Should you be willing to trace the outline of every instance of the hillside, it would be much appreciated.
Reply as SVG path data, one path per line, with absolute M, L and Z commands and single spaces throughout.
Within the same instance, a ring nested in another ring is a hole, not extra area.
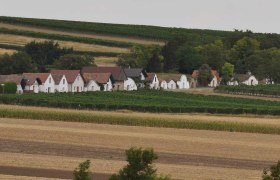
M 124 53 L 128 53 L 131 47 L 138 45 L 156 45 L 163 46 L 171 39 L 176 36 L 183 37 L 197 45 L 212 43 L 217 40 L 222 40 L 226 49 L 231 48 L 235 42 L 245 36 L 249 36 L 254 38 L 261 42 L 261 49 L 267 49 L 273 47 L 280 48 L 280 35 L 276 34 L 269 34 L 253 33 L 249 31 L 244 32 L 240 31 L 227 31 L 207 30 L 195 29 L 173 28 L 139 25 L 112 24 L 88 22 L 42 19 L 10 17 L 0 16 L 0 48 L 8 50 L 7 52 L 14 52 L 10 50 L 19 50 L 22 46 L 31 41 L 37 41 L 50 40 L 57 41 L 63 47 L 73 47 L 74 50 L 82 53 L 91 54 L 97 57 L 101 56 L 103 58 L 98 58 L 97 65 L 115 65 L 118 55 Z

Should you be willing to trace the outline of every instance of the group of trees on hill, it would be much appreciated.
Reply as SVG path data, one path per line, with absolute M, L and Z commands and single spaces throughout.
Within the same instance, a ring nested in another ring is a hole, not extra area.
M 261 80 L 267 78 L 279 84 L 280 80 L 279 70 L 280 64 L 280 44 L 273 41 L 269 42 L 268 40 L 260 41 L 253 37 L 248 30 L 247 35 L 239 39 L 235 36 L 221 40 L 214 40 L 213 42 L 202 44 L 195 40 L 196 36 L 192 37 L 176 36 L 166 43 L 164 47 L 154 45 L 146 46 L 134 46 L 131 51 L 131 53 L 119 56 L 118 65 L 125 67 L 145 67 L 148 71 L 159 72 L 177 72 L 187 74 L 191 74 L 194 70 L 198 70 L 203 65 L 209 65 L 211 69 L 216 70 L 222 75 L 224 79 L 229 80 L 234 73 L 240 74 L 244 74 L 251 71 L 255 76 Z
M 50 68 L 67 69 L 79 69 L 84 66 L 94 65 L 94 57 L 87 55 L 82 55 L 72 54 L 74 53 L 72 48 L 61 48 L 58 43 L 52 41 L 36 42 L 35 41 L 29 43 L 24 47 L 22 51 L 18 51 L 18 52 L 11 55 L 5 54 L 0 57 L 0 74 L 19 74 L 25 72 L 47 72 Z

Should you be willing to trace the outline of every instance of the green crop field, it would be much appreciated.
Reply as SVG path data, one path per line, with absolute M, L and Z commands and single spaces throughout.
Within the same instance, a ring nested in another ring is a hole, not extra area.
M 208 96 L 191 94 L 159 91 L 152 91 L 144 90 L 146 91 L 124 92 L 101 92 L 79 93 L 72 94 L 72 93 L 41 94 L 5 95 L 0 96 L 0 103 L 7 104 L 13 104 L 33 106 L 56 107 L 65 108 L 84 109 L 107 110 L 114 110 L 125 109 L 144 112 L 164 112 L 177 113 L 196 112 L 201 113 L 224 114 L 259 114 L 280 115 L 280 102 L 269 101 L 250 99 L 214 96 Z
M 238 86 L 220 86 L 215 89 L 216 92 L 226 93 L 239 94 L 251 95 L 258 96 L 275 96 L 280 97 L 280 85 L 260 85 L 254 86 L 240 85 Z

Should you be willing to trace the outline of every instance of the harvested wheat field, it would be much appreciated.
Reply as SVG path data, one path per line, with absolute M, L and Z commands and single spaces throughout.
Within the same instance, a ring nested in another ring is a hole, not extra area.
M 61 47 L 73 48 L 74 50 L 83 51 L 103 52 L 125 53 L 129 53 L 129 49 L 123 48 L 113 47 L 98 45 L 88 44 L 75 42 L 65 41 L 56 40 L 55 42 L 58 42 Z M 23 45 L 24 45 L 32 41 L 48 41 L 47 39 L 37 38 L 25 37 L 27 36 L 12 35 L 0 34 L 0 43 L 3 44 Z
M 84 37 L 98 39 L 108 40 L 112 41 L 127 42 L 131 43 L 144 44 L 146 45 L 151 44 L 164 45 L 165 43 L 166 42 L 153 40 L 151 39 L 147 39 L 132 37 L 126 37 L 110 35 L 101 34 L 87 33 L 83 32 L 65 31 L 60 30 L 56 29 L 47 28 L 31 26 L 21 25 L 13 25 L 5 23 L 0 23 L 0 28 L 16 29 L 21 30 L 37 32 L 52 34 L 57 34 L 68 35 L 78 37 Z
M 269 135 L 261 134 L 182 129 L 141 127 L 131 126 L 107 125 L 88 123 L 66 122 L 20 119 L 0 118 L 0 165 L 0 173 L 2 177 L 7 177 L 22 179 L 29 177 L 33 178 L 37 176 L 44 179 L 48 178 L 71 179 L 74 168 L 81 162 L 87 159 L 91 159 L 92 165 L 91 170 L 95 179 L 107 179 L 109 175 L 116 172 L 125 165 L 125 161 L 124 151 L 129 148 L 134 146 L 141 147 L 152 147 L 158 153 L 159 157 L 156 163 L 159 173 L 170 174 L 173 179 L 260 179 L 263 168 L 268 167 L 273 164 L 279 159 L 280 147 L 280 140 L 279 135 Z M 249 122 L 255 121 L 259 123 L 268 123 L 279 125 L 277 117 L 258 117 L 252 116 L 247 118 L 243 116 L 238 117 L 201 115 L 197 114 L 183 115 L 161 114 L 143 113 L 121 112 L 105 112 L 77 111 L 77 113 L 111 113 L 112 116 L 118 115 L 125 116 L 147 116 L 158 115 L 164 118 L 192 118 L 204 120 L 209 116 L 209 121 L 216 119 L 228 121 L 239 121 L 248 119 Z M 43 108 L 44 111 L 63 111 L 58 109 Z M 28 110 L 39 110 L 40 108 L 25 107 Z M 25 108 L 16 106 L 6 106 L 4 107 Z M 62 110 L 66 112 L 72 110 Z
M 11 55 L 12 54 L 18 51 L 15 50 L 7 49 L 4 49 L 0 48 L 0 55 L 7 54 Z
M 101 57 L 96 57 L 95 56 L 94 61 L 97 66 L 116 66 L 116 61 L 117 63 L 118 59 L 117 57 L 109 57 L 99 56 Z

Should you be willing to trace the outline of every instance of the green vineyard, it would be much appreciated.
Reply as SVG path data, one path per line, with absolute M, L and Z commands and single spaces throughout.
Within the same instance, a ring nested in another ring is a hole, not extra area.
M 80 93 L 74 94 L 70 93 L 60 94 L 57 93 L 53 94 L 38 94 L 8 95 L 4 95 L 0 96 L 0 103 L 7 104 L 12 104 L 33 106 L 54 107 L 76 109 L 107 110 L 117 110 L 124 109 L 142 112 L 173 113 L 186 113 L 190 112 L 220 114 L 247 114 L 280 115 L 280 102 L 238 98 L 215 96 L 196 95 L 192 94 L 159 91 L 155 91 L 143 90 L 145 91 L 125 92 L 102 92 Z

